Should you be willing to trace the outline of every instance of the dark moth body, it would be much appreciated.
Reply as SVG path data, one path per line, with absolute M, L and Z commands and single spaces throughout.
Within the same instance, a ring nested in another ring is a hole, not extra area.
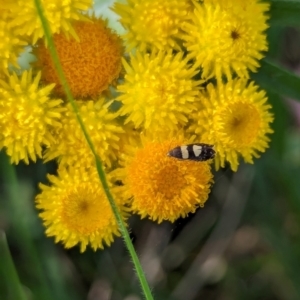
M 193 144 L 190 144 L 186 145 L 178 146 L 168 152 L 168 156 L 174 157 L 175 158 L 184 160 L 201 161 L 205 161 L 214 158 L 215 154 L 215 150 L 213 149 L 213 145 L 210 145 L 202 143 L 197 143 Z

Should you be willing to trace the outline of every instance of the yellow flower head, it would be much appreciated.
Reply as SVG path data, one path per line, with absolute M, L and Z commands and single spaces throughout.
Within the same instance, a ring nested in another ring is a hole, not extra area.
M 48 21 L 52 34 L 63 32 L 69 35 L 69 34 L 78 39 L 78 38 L 71 24 L 72 21 L 86 19 L 81 12 L 88 10 L 92 4 L 92 0 L 70 0 L 66 1 L 56 0 L 41 0 L 45 16 Z M 44 36 L 44 32 L 34 1 L 22 0 L 13 0 L 8 6 L 11 12 L 12 20 L 9 24 L 14 27 L 17 35 L 24 36 L 31 36 L 33 45 L 38 39 Z
M 115 113 L 111 113 L 108 108 L 109 103 L 105 104 L 103 98 L 96 102 L 92 101 L 77 101 L 79 112 L 89 134 L 95 147 L 96 151 L 102 160 L 106 165 L 111 166 L 111 162 L 117 158 L 119 146 L 119 135 L 123 133 L 121 126 L 119 126 L 116 120 L 117 115 Z M 94 157 L 88 145 L 70 104 L 66 104 L 66 109 L 61 118 L 62 126 L 53 133 L 57 142 L 46 149 L 44 157 L 46 161 L 57 158 L 62 166 L 82 165 L 89 166 L 94 164 Z
M 195 10 L 190 22 L 185 24 L 184 29 L 187 33 L 183 35 L 187 49 L 189 53 L 188 57 L 195 60 L 195 66 L 201 66 L 203 69 L 203 78 L 209 78 L 215 76 L 219 81 L 224 74 L 228 79 L 232 78 L 233 71 L 240 77 L 249 78 L 248 70 L 255 71 L 259 66 L 258 62 L 263 56 L 262 52 L 268 49 L 265 31 L 268 26 L 267 23 L 268 16 L 264 13 L 269 10 L 269 4 L 253 0 L 246 1 L 242 0 L 207 0 L 200 4 L 195 2 Z
M 19 79 L 16 74 L 12 74 L 9 78 L 9 83 L 0 79 L 0 149 L 6 148 L 7 153 L 11 158 L 11 162 L 18 164 L 20 160 L 24 160 L 28 165 L 30 157 L 35 162 L 37 157 L 41 157 L 42 147 L 50 145 L 55 141 L 50 131 L 61 126 L 60 120 L 63 109 L 60 105 L 62 100 L 53 100 L 48 98 L 54 84 L 39 88 L 39 83 L 41 75 L 40 72 L 34 79 L 32 76 L 32 70 L 24 72 Z
M 24 46 L 28 44 L 25 40 L 18 36 L 16 36 L 14 30 L 9 23 L 9 15 L 7 10 L 0 10 L 1 17 L 0 22 L 0 38 L 1 36 L 0 43 L 0 68 L 7 69 L 9 63 L 16 67 L 17 67 L 17 58 L 24 49 Z
M 212 176 L 209 163 L 205 162 L 181 161 L 166 155 L 173 148 L 184 143 L 184 139 L 179 137 L 177 140 L 154 141 L 151 139 L 142 138 L 142 144 L 140 148 L 134 147 L 129 147 L 124 157 L 124 169 L 119 172 L 123 177 L 124 189 L 128 198 L 132 196 L 132 210 L 142 216 L 142 218 L 147 217 L 159 223 L 166 219 L 173 222 L 180 217 L 185 217 L 187 214 L 192 213 L 199 207 L 203 207 L 208 197 L 212 180 Z
M 180 46 L 178 42 L 179 35 L 183 21 L 186 19 L 188 14 L 191 10 L 192 5 L 190 0 L 170 0 L 166 1 L 154 0 L 127 0 L 127 3 L 115 3 L 113 10 L 121 17 L 120 22 L 127 31 L 127 32 L 124 36 L 128 49 L 139 48 L 140 51 L 146 51 L 152 49 L 166 50 L 171 48 L 179 50 Z
M 238 155 L 242 156 L 247 163 L 253 163 L 253 157 L 259 157 L 259 152 L 264 152 L 268 145 L 269 139 L 266 135 L 274 131 L 270 128 L 270 124 L 273 120 L 273 115 L 269 111 L 271 107 L 267 102 L 266 92 L 262 91 L 258 91 L 258 87 L 252 81 L 248 86 L 246 80 L 241 79 L 237 79 L 224 84 L 219 84 L 218 88 L 210 84 L 207 87 L 207 92 L 202 101 L 202 108 L 193 117 L 193 122 L 190 130 L 198 134 L 202 142 L 214 145 L 217 154 L 215 160 L 217 169 L 224 166 L 226 160 L 230 163 L 232 170 L 236 171 L 238 167 Z
M 107 27 L 107 22 L 101 19 L 93 18 L 86 22 L 82 21 L 74 22 L 73 25 L 80 39 L 79 42 L 73 39 L 68 38 L 62 34 L 55 34 L 53 37 L 56 49 L 58 53 L 62 67 L 73 96 L 78 99 L 91 98 L 95 98 L 108 88 L 119 75 L 122 67 L 121 58 L 123 51 L 121 39 Z M 41 40 L 36 50 L 37 62 L 37 66 L 41 68 L 42 72 L 42 80 L 46 83 L 56 83 L 55 92 L 62 97 L 65 94 L 56 72 L 55 66 L 53 64 L 49 50 Z
M 117 223 L 98 177 L 97 172 L 92 168 L 88 171 L 85 169 L 69 169 L 61 168 L 58 172 L 58 176 L 48 175 L 51 186 L 40 184 L 41 192 L 36 198 L 36 207 L 43 211 L 39 214 L 46 228 L 46 236 L 55 236 L 55 242 L 61 241 L 67 249 L 80 243 L 80 251 L 83 252 L 89 244 L 95 251 L 99 248 L 103 249 L 104 242 L 109 246 L 113 241 L 115 235 L 120 236 Z M 111 191 L 115 197 L 114 200 L 125 220 L 127 214 L 125 204 L 118 197 L 119 193 L 118 188 L 114 187 L 110 183 Z
M 117 99 L 121 101 L 123 105 L 120 110 L 120 115 L 127 115 L 127 122 L 132 121 L 136 128 L 144 128 L 153 131 L 159 131 L 162 129 L 173 130 L 177 130 L 178 126 L 186 124 L 188 120 L 187 117 L 194 109 L 194 99 L 199 93 L 199 86 L 200 82 L 192 79 L 195 74 L 195 70 L 189 67 L 186 59 L 183 59 L 183 52 L 175 54 L 162 52 L 147 54 L 143 54 L 137 51 L 136 56 L 131 55 L 131 66 L 124 59 L 123 62 L 126 72 L 124 83 L 118 86 L 118 90 L 122 93 Z

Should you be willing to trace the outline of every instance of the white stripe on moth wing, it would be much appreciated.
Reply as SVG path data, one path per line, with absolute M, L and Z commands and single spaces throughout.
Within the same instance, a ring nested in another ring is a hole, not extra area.
M 193 145 L 193 149 L 192 147 L 195 157 L 199 157 L 201 155 L 202 151 L 202 146 L 197 145 Z
M 189 157 L 189 153 L 187 149 L 188 146 L 181 146 L 180 149 L 181 147 L 181 151 L 182 159 L 188 159 Z

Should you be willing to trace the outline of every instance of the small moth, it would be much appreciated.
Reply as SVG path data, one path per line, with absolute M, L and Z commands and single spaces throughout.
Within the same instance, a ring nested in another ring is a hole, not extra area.
M 184 160 L 201 161 L 205 161 L 214 158 L 215 154 L 215 150 L 213 149 L 213 145 L 203 144 L 205 143 L 193 143 L 195 144 L 190 144 L 186 145 L 178 146 L 173 149 L 169 151 L 167 155 L 175 158 Z

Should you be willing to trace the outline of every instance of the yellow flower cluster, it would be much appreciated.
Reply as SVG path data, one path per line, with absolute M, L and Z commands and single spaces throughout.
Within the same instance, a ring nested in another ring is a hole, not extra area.
M 88 16 L 87 11 L 91 6 L 91 0 L 48 1 L 42 0 L 45 15 L 48 20 L 62 68 L 84 124 L 99 156 L 104 164 L 108 182 L 120 212 L 125 222 L 131 212 L 158 222 L 167 220 L 172 222 L 193 212 L 207 201 L 212 183 L 211 160 L 203 162 L 180 160 L 166 156 L 170 150 L 183 144 L 202 143 L 213 145 L 216 152 L 215 165 L 217 169 L 229 163 L 232 170 L 237 171 L 240 158 L 249 163 L 267 148 L 273 119 L 265 92 L 249 79 L 249 71 L 256 71 L 267 47 L 266 33 L 269 5 L 258 0 L 204 0 L 200 2 L 188 0 L 128 0 L 113 4 L 113 8 L 126 32 L 122 38 L 110 29 L 105 20 Z M 98 178 L 93 157 L 70 104 L 66 101 L 65 92 L 56 72 L 33 1 L 18 0 L 5 5 L 0 1 L 3 17 L 0 23 L 0 34 L 5 37 L 0 43 L 0 128 L 0 145 L 11 158 L 12 163 L 35 161 L 38 157 L 46 161 L 55 159 L 58 164 L 58 176 L 48 175 L 50 185 L 40 184 L 41 192 L 35 200 L 48 235 L 70 247 L 80 244 L 81 252 L 89 245 L 95 250 L 111 243 L 119 232 L 117 224 Z M 31 70 L 18 70 L 17 58 L 25 46 L 31 46 L 36 57 Z
M 48 175 L 50 186 L 40 184 L 41 192 L 36 199 L 37 207 L 42 211 L 40 215 L 44 222 L 47 236 L 54 236 L 56 241 L 62 241 L 68 248 L 80 243 L 80 250 L 84 251 L 88 243 L 95 250 L 111 243 L 115 235 L 120 235 L 117 223 L 96 172 L 94 159 L 70 105 L 65 99 L 65 94 L 58 77 L 50 55 L 43 28 L 34 1 L 19 0 L 7 3 L 0 0 L 0 9 L 2 17 L 0 24 L 0 33 L 2 37 L 0 44 L 0 149 L 4 149 L 13 163 L 18 164 L 21 160 L 27 164 L 40 158 L 46 161 L 55 159 L 58 164 L 58 176 Z M 122 69 L 123 44 L 122 39 L 107 26 L 107 21 L 87 14 L 92 4 L 92 0 L 71 0 L 67 1 L 49 0 L 42 0 L 41 3 L 50 28 L 62 67 L 81 116 L 89 135 L 95 146 L 96 151 L 107 169 L 108 182 L 122 216 L 126 221 L 128 209 L 125 204 L 129 201 L 120 192 L 121 188 L 114 185 L 109 173 L 117 160 L 120 147 L 128 139 L 118 118 L 119 114 L 111 109 L 112 104 L 110 88 L 119 77 Z M 22 70 L 16 59 L 25 48 L 31 48 L 36 58 L 31 70 Z
M 150 1 L 127 0 L 124 4 L 115 3 L 114 10 L 120 15 L 120 21 L 127 31 L 123 36 L 130 49 L 136 47 L 135 51 L 130 54 L 130 62 L 123 61 L 126 72 L 124 82 L 116 88 L 122 94 L 117 98 L 122 103 L 121 114 L 126 116 L 126 122 L 132 122 L 135 128 L 160 136 L 166 131 L 176 133 L 183 128 L 187 138 L 195 134 L 198 142 L 214 145 L 216 153 L 215 168 L 224 167 L 227 161 L 233 171 L 237 171 L 240 158 L 249 163 L 268 147 L 269 138 L 266 134 L 273 133 L 270 124 L 273 120 L 266 94 L 253 82 L 249 82 L 249 71 L 255 72 L 259 66 L 259 62 L 268 48 L 266 34 L 269 4 L 258 0 L 243 1 L 239 0 L 204 0 L 200 2 L 183 0 L 162 2 Z M 164 43 L 158 42 L 164 38 L 169 41 Z M 166 22 L 169 24 L 168 30 L 164 30 Z M 154 25 L 147 24 L 155 24 L 156 31 L 151 31 Z M 143 6 L 146 12 L 140 13 Z M 174 11 L 181 12 L 174 16 Z M 172 19 L 172 23 L 165 21 Z

